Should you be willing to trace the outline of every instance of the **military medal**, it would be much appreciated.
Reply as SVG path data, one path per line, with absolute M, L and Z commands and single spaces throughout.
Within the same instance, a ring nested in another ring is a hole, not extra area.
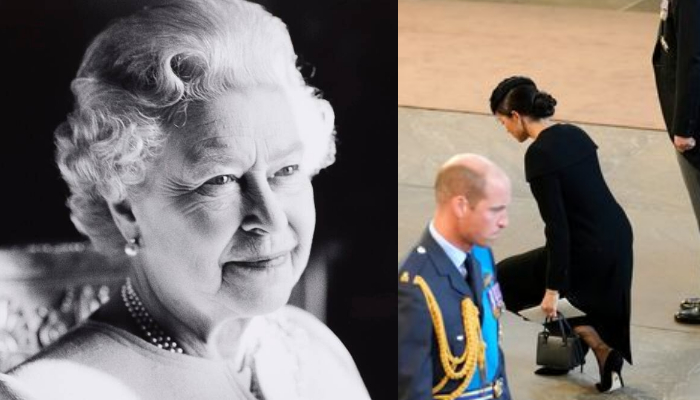
M 662 0 L 660 7 L 660 18 L 662 22 L 662 29 L 659 36 L 659 42 L 664 51 L 667 52 L 669 51 L 669 46 L 665 38 L 665 22 L 668 16 L 668 12 L 669 0 Z
M 667 20 L 668 12 L 669 1 L 667 0 L 663 0 L 661 1 L 660 10 L 660 19 L 663 21 Z
M 493 313 L 496 318 L 499 318 L 505 308 L 505 305 L 502 296 L 499 283 L 496 282 L 487 290 L 489 301 L 491 305 Z
M 490 273 L 486 273 L 484 274 L 483 283 L 483 287 L 488 287 L 491 283 L 493 279 L 492 275 Z

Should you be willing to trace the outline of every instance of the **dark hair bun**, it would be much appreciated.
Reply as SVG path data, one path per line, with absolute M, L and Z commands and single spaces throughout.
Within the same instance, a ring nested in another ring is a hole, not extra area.
M 555 111 L 555 107 L 557 103 L 556 99 L 546 92 L 540 91 L 535 94 L 533 100 L 531 113 L 533 117 L 540 118 L 545 118 L 549 117 L 553 115 Z
M 523 76 L 512 76 L 501 81 L 498 85 L 492 92 L 490 99 L 490 106 L 492 113 L 495 113 L 498 108 L 510 91 L 519 86 L 526 85 L 536 87 L 535 83 L 530 78 Z

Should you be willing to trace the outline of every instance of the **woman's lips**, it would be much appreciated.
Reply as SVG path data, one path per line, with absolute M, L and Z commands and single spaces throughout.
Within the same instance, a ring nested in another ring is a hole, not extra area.
M 285 252 L 283 253 L 278 253 L 274 255 L 251 258 L 251 259 L 231 261 L 224 264 L 225 265 L 231 265 L 237 267 L 252 269 L 260 269 L 260 270 L 277 267 L 285 264 L 291 252 Z

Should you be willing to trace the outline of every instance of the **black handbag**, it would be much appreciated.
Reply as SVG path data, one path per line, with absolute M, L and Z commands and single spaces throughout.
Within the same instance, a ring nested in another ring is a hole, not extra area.
M 553 330 L 547 327 L 547 322 L 554 322 L 555 320 L 547 318 L 545 322 L 543 331 L 538 334 L 537 344 L 536 361 L 537 365 L 564 370 L 570 370 L 580 365 L 583 371 L 583 365 L 586 363 L 580 336 L 574 332 L 564 316 L 560 314 L 556 319 L 558 322 L 559 332 L 553 332 Z

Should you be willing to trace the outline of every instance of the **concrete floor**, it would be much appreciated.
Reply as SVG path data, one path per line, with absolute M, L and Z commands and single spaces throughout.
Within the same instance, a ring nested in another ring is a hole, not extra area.
M 626 387 L 615 394 L 599 395 L 593 386 L 598 380 L 596 364 L 591 355 L 583 374 L 576 372 L 565 377 L 547 378 L 534 375 L 535 343 L 538 326 L 509 314 L 504 317 L 505 335 L 503 344 L 512 391 L 516 400 L 603 399 L 683 400 L 700 399 L 700 327 L 676 324 L 671 317 L 682 297 L 700 294 L 700 237 L 680 175 L 674 154 L 665 132 L 658 130 L 658 106 L 648 101 L 655 96 L 648 83 L 641 83 L 636 97 L 644 97 L 628 122 L 608 123 L 616 115 L 605 108 L 591 112 L 580 112 L 586 107 L 570 107 L 567 120 L 588 122 L 582 125 L 599 145 L 599 154 L 608 184 L 632 221 L 635 237 L 635 264 L 633 288 L 632 347 L 635 362 L 633 366 L 626 365 L 623 371 Z M 398 140 L 398 256 L 399 261 L 425 227 L 433 208 L 432 184 L 437 167 L 451 155 L 461 152 L 473 152 L 483 154 L 500 164 L 513 180 L 513 200 L 510 210 L 510 225 L 493 248 L 498 259 L 544 244 L 543 227 L 535 204 L 523 177 L 523 155 L 527 145 L 514 142 L 492 116 L 485 115 L 484 105 L 487 97 L 477 90 L 463 90 L 464 104 L 457 104 L 458 98 L 445 99 L 438 91 L 432 94 L 423 90 L 438 85 L 448 86 L 444 74 L 427 74 L 419 81 L 399 72 Z M 410 33 L 414 39 L 426 28 L 408 27 L 400 12 L 405 0 L 399 0 L 399 69 L 416 67 L 401 65 L 402 55 L 408 52 L 405 34 Z M 462 84 L 470 87 L 491 86 L 477 80 L 504 67 L 502 62 L 484 68 L 487 72 L 462 76 Z M 570 94 L 570 101 L 581 102 L 576 94 L 589 89 L 588 82 L 561 80 L 559 88 Z M 545 63 L 510 59 L 509 68 L 526 66 L 544 78 L 549 76 Z M 444 54 L 433 54 L 434 59 L 447 60 L 441 67 L 450 70 L 459 67 L 460 53 L 459 49 Z M 515 7 L 541 7 L 504 2 L 480 3 L 508 16 Z M 606 0 L 601 3 L 642 7 L 645 2 Z M 647 79 L 642 71 L 648 64 L 628 73 L 631 81 Z M 595 12 L 620 14 L 621 6 L 610 6 Z M 427 7 L 441 7 L 447 2 L 425 1 Z M 639 22 L 647 22 L 646 12 L 641 14 Z M 614 77 L 601 75 L 609 84 Z M 425 57 L 417 57 L 415 62 L 420 64 Z M 444 28 L 444 24 L 437 23 L 432 26 Z M 479 41 L 478 31 L 472 40 Z M 421 1 L 405 1 L 414 5 Z

